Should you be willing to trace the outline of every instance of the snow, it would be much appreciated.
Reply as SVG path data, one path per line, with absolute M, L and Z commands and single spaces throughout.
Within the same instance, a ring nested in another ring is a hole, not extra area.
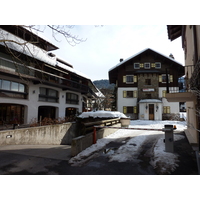
M 103 149 L 106 145 L 112 141 L 116 140 L 117 138 L 130 137 L 129 141 L 125 143 L 113 153 L 109 155 L 109 162 L 115 161 L 120 162 L 125 162 L 129 160 L 133 162 L 140 162 L 139 157 L 141 150 L 141 146 L 145 143 L 150 142 L 152 137 L 156 138 L 155 142 L 151 149 L 151 157 L 150 164 L 155 168 L 159 169 L 160 174 L 164 174 L 169 173 L 174 171 L 178 165 L 179 159 L 178 161 L 179 155 L 174 153 L 165 152 L 165 144 L 163 141 L 164 137 L 164 132 L 158 131 L 135 130 L 119 129 L 114 133 L 104 138 L 97 140 L 97 144 L 94 144 L 78 154 L 78 155 L 70 159 L 69 163 L 76 166 L 81 164 L 85 162 L 85 158 L 93 155 Z M 169 124 L 177 126 L 176 132 L 180 132 L 187 128 L 186 122 L 174 121 L 162 121 L 140 120 L 135 120 L 130 122 L 130 128 L 151 128 L 160 129 L 164 128 L 164 125 Z M 182 135 L 178 135 L 174 134 L 174 139 L 175 141 L 183 139 L 185 137 Z
M 110 69 L 108 70 L 111 71 L 116 68 L 122 64 L 135 57 L 149 49 L 157 53 L 158 54 L 159 54 L 174 62 L 175 62 L 180 65 L 183 65 L 172 58 L 167 56 L 165 56 L 165 55 L 158 52 L 152 49 L 148 48 L 145 49 L 141 51 L 126 59 L 116 65 Z
M 88 117 L 97 118 L 127 118 L 127 116 L 126 116 L 122 113 L 117 111 L 113 112 L 114 111 L 105 111 L 101 110 L 99 111 L 83 112 L 82 114 L 77 117 L 82 118 L 90 118 Z
M 144 100 L 140 100 L 139 103 L 162 103 L 162 101 L 157 99 L 142 99 Z

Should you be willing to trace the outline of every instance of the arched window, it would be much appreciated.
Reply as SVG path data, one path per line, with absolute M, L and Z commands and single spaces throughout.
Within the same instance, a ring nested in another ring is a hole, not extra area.
M 26 88 L 24 84 L 12 81 L 1 79 L 0 80 L 0 97 L 6 97 L 19 98 L 23 98 L 23 99 L 27 98 Z

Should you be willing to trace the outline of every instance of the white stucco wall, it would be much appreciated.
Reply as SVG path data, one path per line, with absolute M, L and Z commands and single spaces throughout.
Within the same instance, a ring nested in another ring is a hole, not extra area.
M 139 119 L 142 120 L 149 120 L 149 104 L 153 104 L 154 106 L 154 120 L 162 120 L 162 103 L 148 102 L 150 103 L 139 103 Z
M 137 91 L 137 88 L 132 88 L 120 87 L 122 88 L 118 88 L 117 97 L 118 101 L 117 102 L 117 107 L 118 111 L 123 113 L 123 106 L 137 106 L 137 98 L 123 98 L 123 91 Z
M 25 110 L 24 123 L 30 123 L 35 117 L 37 120 L 38 116 L 38 107 L 41 106 L 52 106 L 57 108 L 56 111 L 56 118 L 62 117 L 61 118 L 65 117 L 65 110 L 68 106 L 69 107 L 77 108 L 79 112 L 82 111 L 82 96 L 81 94 L 77 92 L 67 91 L 68 90 L 62 91 L 64 90 L 55 87 L 51 87 L 46 85 L 40 84 L 35 85 L 30 83 L 28 86 L 28 99 L 18 99 L 2 97 L 0 99 L 0 103 L 4 103 L 15 104 L 23 105 L 25 106 Z M 39 97 L 39 88 L 41 87 L 50 88 L 55 90 L 59 92 L 59 103 L 47 102 L 38 101 Z M 79 95 L 79 103 L 78 105 L 72 104 L 67 104 L 65 103 L 66 99 L 66 93 L 69 92 Z

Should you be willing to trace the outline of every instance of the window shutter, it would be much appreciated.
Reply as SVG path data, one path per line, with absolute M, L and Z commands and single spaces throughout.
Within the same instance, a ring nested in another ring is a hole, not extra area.
M 135 115 L 137 112 L 137 108 L 138 107 L 134 106 L 134 111 Z
M 166 97 L 166 90 L 163 90 L 162 93 L 162 97 Z
M 140 63 L 140 68 L 143 68 L 144 66 L 144 64 L 142 63 Z
M 155 63 L 151 63 L 151 67 L 154 68 L 155 68 Z
M 123 113 L 126 114 L 127 112 L 127 107 L 124 106 L 123 109 Z
M 170 113 L 170 106 L 167 106 L 167 113 Z
M 166 106 L 164 106 L 163 109 L 163 113 L 166 113 Z
M 123 76 L 123 83 L 126 83 L 126 76 Z
M 134 95 L 133 93 L 134 96 L 132 97 L 137 98 L 137 92 L 138 91 L 134 90 Z
M 173 75 L 170 75 L 169 80 L 170 78 L 170 82 L 173 82 Z
M 127 96 L 127 91 L 123 91 L 123 98 L 126 98 Z
M 162 75 L 159 75 L 159 82 L 162 82 Z
M 137 81 L 137 77 L 138 76 L 134 75 L 134 80 L 135 84 Z

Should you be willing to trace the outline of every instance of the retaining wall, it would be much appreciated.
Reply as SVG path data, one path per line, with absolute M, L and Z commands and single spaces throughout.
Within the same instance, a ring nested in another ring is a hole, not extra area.
M 44 126 L 25 128 L 23 128 L 11 130 L 0 131 L 0 145 L 23 145 L 27 144 L 34 145 L 49 145 L 47 144 L 56 145 L 60 145 L 58 144 L 65 145 L 63 144 L 68 145 L 67 144 L 71 145 L 72 138 L 76 137 L 76 123 L 63 123 L 65 124 L 60 124 Z
M 87 134 L 83 136 L 82 136 L 72 139 L 71 148 L 71 155 L 72 157 L 77 155 L 79 153 L 85 149 L 89 147 L 93 144 L 93 132 Z M 117 131 L 116 129 L 108 129 L 105 128 L 101 129 L 96 132 L 97 138 L 98 139 L 104 138 L 105 137 Z M 121 123 L 119 123 L 114 125 L 112 126 L 114 127 L 121 127 Z

